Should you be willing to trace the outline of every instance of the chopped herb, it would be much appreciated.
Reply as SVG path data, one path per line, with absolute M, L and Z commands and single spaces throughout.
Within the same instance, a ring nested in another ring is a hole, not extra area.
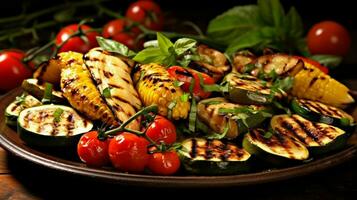
M 229 120 L 225 127 L 222 133 L 218 134 L 220 133 L 213 133 L 209 135 L 206 136 L 206 138 L 211 139 L 223 139 L 227 134 L 229 130 L 230 125 L 230 121 Z
M 267 131 L 263 136 L 264 138 L 269 139 L 273 136 L 273 133 L 269 131 Z
M 222 101 L 217 101 L 211 100 L 213 101 L 201 102 L 205 105 L 216 105 L 222 103 Z
M 196 127 L 197 113 L 197 107 L 195 98 L 192 98 L 191 107 L 189 115 L 189 131 L 194 132 L 195 132 Z
M 180 100 L 183 102 L 187 102 L 189 100 L 190 94 L 188 93 L 183 93 L 185 94 L 181 95 Z
M 20 105 L 24 104 L 26 99 L 27 94 L 25 93 L 24 92 L 21 96 L 17 96 L 15 101 Z
M 349 126 L 351 123 L 349 118 L 344 117 L 340 119 L 340 122 L 342 126 Z
M 104 89 L 103 92 L 103 96 L 106 98 L 111 98 L 111 89 L 112 88 L 108 87 Z
M 250 73 L 254 68 L 255 70 L 256 65 L 255 67 L 255 64 L 251 63 L 247 64 L 243 67 L 243 73 Z
M 176 80 L 174 80 L 173 84 L 175 87 L 179 87 L 183 85 L 184 83 L 184 82 Z
M 191 82 L 189 88 L 190 93 L 193 94 L 193 92 L 195 85 L 195 79 L 193 78 L 192 77 Z
M 45 89 L 43 99 L 40 101 L 44 104 L 48 104 L 51 103 L 52 99 L 52 93 L 53 85 L 50 83 L 46 82 L 45 85 Z
M 169 104 L 167 108 L 168 108 L 168 119 L 172 119 L 172 111 L 175 106 L 176 106 L 177 102 L 174 100 L 175 101 L 171 101 Z
M 54 121 L 58 123 L 59 121 L 60 123 L 62 112 L 63 114 L 64 110 L 60 108 L 57 108 L 54 113 L 53 115 L 54 117 Z

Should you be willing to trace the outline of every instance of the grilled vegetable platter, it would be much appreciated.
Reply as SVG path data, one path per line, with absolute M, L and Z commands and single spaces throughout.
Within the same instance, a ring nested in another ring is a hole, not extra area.
M 257 55 L 247 51 L 239 51 L 229 57 L 217 50 L 189 38 L 180 38 L 173 42 L 162 34 L 158 32 L 156 45 L 148 47 L 137 53 L 128 49 L 123 45 L 115 41 L 98 37 L 100 47 L 93 48 L 84 54 L 70 51 L 60 53 L 39 66 L 32 78 L 24 80 L 22 86 L 24 93 L 9 104 L 5 111 L 6 123 L 16 129 L 20 137 L 26 145 L 53 148 L 70 148 L 77 149 L 78 158 L 91 167 L 105 167 L 110 166 L 119 171 L 133 173 L 148 173 L 162 175 L 183 174 L 206 175 L 219 175 L 247 173 L 268 168 L 284 167 L 302 164 L 332 153 L 347 147 L 347 141 L 355 129 L 355 120 L 345 109 L 354 103 L 347 87 L 299 57 L 282 53 L 272 53 Z M 165 58 L 151 58 L 149 51 L 163 51 Z M 185 63 L 181 62 L 183 58 L 187 59 Z
M 120 42 L 98 36 L 94 36 L 98 45 L 94 45 L 82 52 L 60 44 L 57 52 L 38 66 L 31 77 L 22 82 L 23 93 L 7 106 L 5 113 L 7 125 L 17 130 L 20 138 L 28 147 L 51 149 L 58 151 L 72 150 L 76 160 L 85 163 L 88 167 L 101 168 L 136 174 L 173 175 L 223 175 L 240 174 L 299 165 L 333 154 L 348 147 L 347 141 L 355 131 L 356 123 L 349 110 L 354 106 L 355 101 L 346 86 L 327 74 L 319 64 L 300 54 L 273 49 L 257 50 L 236 42 L 224 52 L 215 43 L 191 37 L 169 38 L 165 33 L 155 32 L 155 37 L 144 43 L 144 49 L 135 51 Z M 221 32 L 217 32 L 215 22 L 227 16 L 218 16 L 210 25 L 211 34 L 224 38 Z M 72 34 L 70 38 L 87 32 L 78 27 L 78 32 Z M 87 34 L 87 42 L 93 42 Z M 262 41 L 262 45 L 273 46 Z M 149 31 L 144 26 L 140 30 Z

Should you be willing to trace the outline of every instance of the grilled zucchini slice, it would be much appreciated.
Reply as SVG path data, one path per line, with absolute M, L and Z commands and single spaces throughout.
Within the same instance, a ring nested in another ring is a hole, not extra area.
M 28 108 L 41 105 L 42 103 L 34 97 L 32 95 L 26 94 L 22 94 L 22 95 L 18 97 L 6 107 L 5 112 L 5 123 L 11 126 L 16 126 L 17 122 L 17 119 L 21 111 L 27 108 Z
M 87 53 L 84 57 L 85 63 L 97 85 L 97 87 L 101 93 L 105 100 L 117 119 L 121 123 L 129 119 L 133 115 L 140 109 L 142 105 L 137 92 L 134 88 L 132 79 L 130 75 L 131 69 L 127 64 L 113 53 L 106 52 L 100 48 L 94 48 Z M 140 123 L 138 118 L 129 124 L 128 127 L 136 130 L 140 130 Z
M 344 147 L 350 134 L 347 133 L 343 130 L 337 127 L 332 126 L 327 124 L 321 123 L 312 122 L 298 115 L 294 114 L 292 116 L 286 115 L 278 115 L 274 116 L 271 120 L 271 126 L 274 131 L 287 136 L 300 140 L 305 146 L 309 148 L 310 152 L 315 155 L 325 153 L 339 149 Z
M 243 142 L 243 148 L 251 154 L 265 161 L 275 165 L 282 165 L 289 164 L 307 159 L 309 156 L 309 151 L 302 142 L 293 137 L 289 137 L 285 135 L 278 132 L 274 133 L 267 136 L 267 132 L 263 129 L 259 128 L 260 129 L 254 129 L 245 135 Z
M 336 107 L 327 105 L 316 101 L 301 99 L 294 98 L 291 103 L 292 109 L 298 114 L 311 121 L 324 123 L 339 127 L 348 131 L 353 132 L 356 126 L 353 117 L 344 111 Z
M 238 137 L 238 136 L 247 132 L 249 128 L 253 128 L 261 124 L 267 117 L 266 115 L 258 111 L 263 111 L 266 113 L 272 113 L 272 111 L 266 107 L 262 106 L 254 105 L 245 106 L 228 102 L 227 100 L 221 97 L 217 97 L 203 100 L 198 103 L 197 107 L 198 115 L 198 119 L 209 127 L 213 132 L 222 134 L 228 125 L 228 131 L 225 137 L 232 139 Z M 244 110 L 249 110 L 253 112 L 244 112 Z M 245 123 L 244 123 L 242 118 L 245 118 Z M 239 109 L 242 109 L 241 114 L 239 110 Z
M 182 144 L 183 150 L 180 151 L 180 156 L 185 170 L 193 174 L 206 175 L 218 175 L 235 174 L 249 171 L 249 164 L 250 154 L 246 151 L 231 143 L 226 143 L 220 140 L 208 140 L 201 138 L 191 138 L 183 141 Z
M 225 97 L 235 103 L 246 104 L 255 104 L 259 105 L 264 104 L 268 104 L 271 102 L 269 97 L 271 92 L 270 88 L 270 84 L 262 81 L 253 76 L 247 75 L 242 75 L 235 73 L 229 73 L 225 78 L 223 84 L 228 84 L 228 92 L 224 93 Z M 280 93 L 276 93 L 275 96 L 280 98 L 282 96 Z
M 57 147 L 75 145 L 78 141 L 83 133 L 90 131 L 93 127 L 92 122 L 80 116 L 75 110 L 71 108 L 66 106 L 54 105 L 43 105 L 39 106 L 25 109 L 19 115 L 17 123 L 17 130 L 21 138 L 25 143 L 29 145 L 49 147 Z
M 44 95 L 45 89 L 45 83 L 44 83 L 37 79 L 25 79 L 22 83 L 22 88 L 27 92 L 32 95 L 36 98 L 38 99 L 42 99 Z M 61 104 L 66 102 L 66 100 L 64 97 L 62 92 L 56 90 L 52 90 L 52 99 L 51 99 L 53 103 L 57 103 Z

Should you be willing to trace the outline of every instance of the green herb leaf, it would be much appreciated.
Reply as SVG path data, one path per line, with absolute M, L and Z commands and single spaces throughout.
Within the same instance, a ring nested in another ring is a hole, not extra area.
M 295 7 L 291 7 L 285 18 L 284 16 L 284 23 L 285 31 L 287 31 L 287 34 L 295 38 L 301 38 L 303 35 L 303 23 L 301 17 L 298 13 Z
M 238 37 L 244 34 L 257 28 L 261 27 L 263 24 L 258 13 L 259 13 L 258 6 L 254 5 L 247 5 L 245 6 L 238 6 L 231 9 L 216 17 L 215 19 L 211 20 L 208 26 L 207 31 L 208 36 L 226 45 L 228 45 L 234 40 Z
M 183 85 L 185 83 L 177 80 L 174 80 L 173 84 L 175 87 L 179 87 Z
M 45 85 L 45 89 L 43 99 L 40 101 L 44 104 L 48 104 L 51 103 L 52 99 L 52 93 L 53 85 L 50 83 L 46 82 Z
M 342 62 L 342 58 L 341 56 L 331 55 L 315 55 L 308 57 L 316 61 L 325 66 L 332 67 L 337 67 Z
M 178 56 L 181 55 L 192 48 L 196 46 L 197 42 L 197 41 L 190 38 L 182 38 L 178 39 L 174 44 L 174 47 L 175 51 Z
M 264 138 L 269 139 L 273 136 L 273 133 L 269 131 L 267 131 L 263 136 Z
M 111 89 L 112 88 L 108 87 L 104 89 L 103 92 L 103 96 L 106 98 L 111 98 Z
M 224 128 L 223 132 L 221 134 L 217 133 L 212 133 L 206 136 L 206 138 L 211 139 L 223 139 L 227 134 L 229 130 L 230 125 L 230 121 L 228 121 L 228 122 Z
M 160 51 L 160 48 L 154 47 L 151 47 L 144 49 L 137 54 L 133 59 L 135 61 L 143 64 L 154 63 L 162 63 L 165 58 L 166 58 L 164 54 L 163 56 L 161 49 Z
M 19 104 L 21 105 L 25 103 L 26 98 L 27 94 L 26 93 L 22 93 L 21 96 L 16 96 L 16 97 L 15 101 Z
M 191 106 L 189 116 L 189 131 L 194 132 L 195 132 L 196 128 L 197 112 L 197 107 L 195 98 L 192 98 Z
M 173 44 L 170 40 L 169 38 L 165 37 L 162 33 L 158 32 L 157 33 L 157 38 L 159 47 L 162 53 L 166 55 L 171 55 L 172 51 L 171 49 L 170 51 L 170 48 L 173 49 Z
M 190 94 L 188 93 L 184 93 L 184 94 L 180 96 L 180 100 L 183 102 L 187 102 L 189 100 Z
M 137 54 L 136 53 L 128 48 L 128 47 L 123 44 L 113 40 L 102 38 L 104 37 L 97 36 L 96 38 L 98 43 L 100 47 L 107 51 L 112 52 L 118 53 L 126 57 L 132 58 L 133 57 Z
M 54 121 L 58 123 L 59 121 L 60 123 L 62 112 L 63 114 L 64 110 L 60 108 L 57 108 L 54 113 L 53 115 L 54 117 Z
M 212 100 L 211 101 L 203 102 L 201 102 L 205 105 L 216 105 L 222 103 L 222 101 L 218 101 Z
M 340 119 L 340 122 L 342 126 L 350 126 L 351 124 L 351 122 L 349 118 L 346 118 L 344 117 Z
M 279 27 L 282 25 L 285 15 L 284 10 L 279 0 L 258 0 L 258 2 L 259 12 L 262 20 L 268 25 L 272 26 Z
M 172 111 L 175 106 L 176 106 L 177 102 L 174 100 L 175 101 L 171 101 L 169 104 L 167 108 L 168 108 L 168 119 L 172 119 Z

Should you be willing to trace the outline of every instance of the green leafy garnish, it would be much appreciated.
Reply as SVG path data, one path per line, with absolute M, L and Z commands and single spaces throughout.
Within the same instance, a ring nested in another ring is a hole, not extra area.
M 184 93 L 184 94 L 180 96 L 180 100 L 183 102 L 187 102 L 189 100 L 190 94 L 188 93 Z
M 174 100 L 175 101 L 171 101 L 169 104 L 167 108 L 168 108 L 168 119 L 172 119 L 172 111 L 175 106 L 176 106 L 177 102 Z
M 113 40 L 102 38 L 104 37 L 97 36 L 96 38 L 98 43 L 100 47 L 107 51 L 112 52 L 118 53 L 126 57 L 132 58 L 133 57 L 137 54 L 136 53 L 128 48 L 128 47 L 123 44 Z
M 16 96 L 16 99 L 15 100 L 17 104 L 21 105 L 25 103 L 26 98 L 27 94 L 26 93 L 22 93 L 24 94 L 21 94 L 21 96 Z
M 54 122 L 58 122 L 56 123 L 60 122 L 62 113 L 64 112 L 64 110 L 60 108 L 57 108 L 54 113 L 53 115 L 54 117 Z
M 273 133 L 269 131 L 267 131 L 263 136 L 264 138 L 269 139 L 273 136 Z
M 44 95 L 41 101 L 43 104 L 47 104 L 51 103 L 52 99 L 52 93 L 53 85 L 50 83 L 46 82 L 45 84 L 45 88 Z
M 316 61 L 325 66 L 330 67 L 332 68 L 337 66 L 342 62 L 342 58 L 341 56 L 333 55 L 312 55 L 314 56 L 310 56 L 309 58 Z
M 350 119 L 345 117 L 344 117 L 340 119 L 340 122 L 342 126 L 349 126 L 351 123 Z
M 188 38 L 183 38 L 179 39 L 174 43 L 171 42 L 170 39 L 165 36 L 161 33 L 157 32 L 158 47 L 152 47 L 146 48 L 139 52 L 133 59 L 138 62 L 143 64 L 152 63 L 152 62 L 162 64 L 166 66 L 180 65 L 187 66 L 191 60 L 198 58 L 190 55 L 195 55 L 191 51 L 196 45 L 198 41 Z M 183 55 L 187 53 L 189 55 Z
M 210 21 L 207 31 L 209 37 L 228 46 L 226 50 L 227 55 L 231 55 L 240 49 L 251 48 L 255 50 L 261 50 L 267 47 L 290 53 L 299 52 L 304 55 L 309 55 L 303 33 L 304 33 L 302 19 L 293 6 L 286 14 L 283 7 L 278 0 L 258 0 L 257 5 L 251 5 L 237 6 L 227 11 Z
M 223 139 L 227 134 L 229 130 L 230 125 L 230 121 L 228 121 L 228 122 L 224 128 L 222 133 L 212 133 L 206 136 L 207 139 Z
M 195 132 L 196 128 L 197 112 L 197 107 L 195 98 L 192 98 L 191 106 L 189 116 L 189 131 L 194 132 Z
M 111 98 L 111 89 L 112 88 L 108 87 L 104 89 L 103 92 L 103 96 L 106 98 Z
M 185 83 L 177 80 L 174 80 L 173 84 L 175 87 L 179 87 L 183 85 Z

